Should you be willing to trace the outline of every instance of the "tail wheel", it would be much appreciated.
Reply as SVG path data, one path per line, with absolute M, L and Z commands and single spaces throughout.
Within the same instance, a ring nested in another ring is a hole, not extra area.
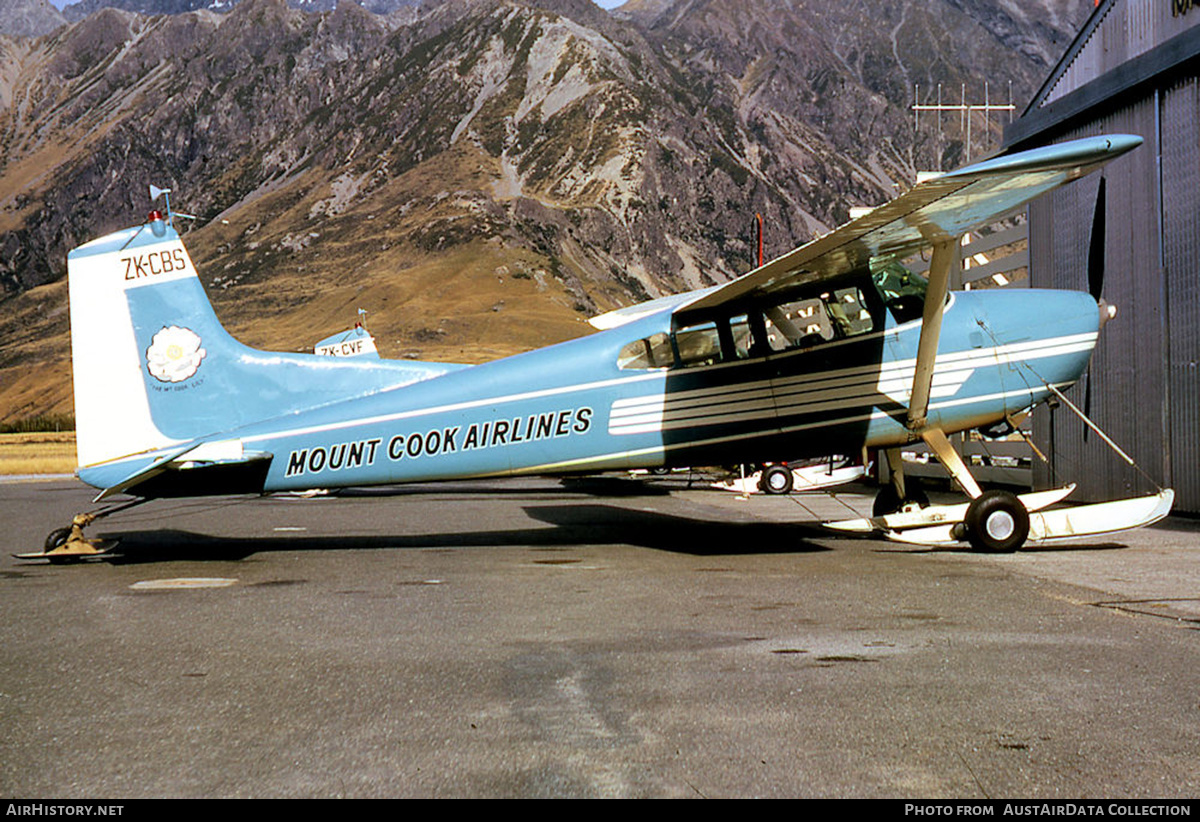
M 45 552 L 48 553 L 66 544 L 71 535 L 72 529 L 68 527 L 56 529 L 49 534 L 46 539 L 44 545 Z
M 1019 549 L 1027 539 L 1030 525 L 1028 511 L 1015 495 L 1007 491 L 991 490 L 985 492 L 969 504 L 964 522 L 967 539 L 976 551 L 994 553 L 1010 553 Z
M 784 465 L 770 465 L 763 470 L 759 484 L 762 491 L 769 494 L 785 495 L 793 489 L 793 476 L 791 470 Z

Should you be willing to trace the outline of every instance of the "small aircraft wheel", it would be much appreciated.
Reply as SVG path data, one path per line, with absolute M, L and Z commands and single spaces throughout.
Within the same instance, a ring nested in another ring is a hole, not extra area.
M 1011 553 L 1020 548 L 1028 536 L 1030 525 L 1028 511 L 1015 495 L 1006 491 L 990 490 L 973 500 L 968 507 L 964 522 L 967 539 L 976 551 L 994 553 Z
M 784 465 L 770 465 L 763 470 L 759 484 L 761 490 L 769 494 L 783 495 L 790 493 L 793 487 L 793 476 L 791 470 Z
M 874 501 L 872 516 L 877 517 L 898 512 L 907 504 L 914 503 L 923 508 L 929 506 L 929 500 L 925 492 L 915 480 L 910 478 L 906 482 L 907 499 L 902 500 L 892 484 L 888 483 L 881 488 Z
M 66 543 L 70 537 L 72 531 L 71 527 L 57 528 L 49 534 L 46 539 L 44 545 L 44 551 L 48 553 L 60 547 Z

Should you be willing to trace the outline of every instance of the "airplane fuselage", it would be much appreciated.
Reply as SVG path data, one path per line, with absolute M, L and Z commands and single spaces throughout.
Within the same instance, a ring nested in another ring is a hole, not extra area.
M 226 431 L 211 431 L 206 437 L 260 456 L 248 481 L 208 472 L 213 482 L 177 482 L 184 470 L 139 487 L 139 495 L 158 496 L 252 490 L 277 491 L 529 474 L 564 474 L 645 467 L 730 464 L 857 452 L 863 447 L 888 447 L 915 439 L 905 420 L 921 323 L 887 309 L 865 281 L 856 284 L 858 324 L 813 323 L 812 310 L 821 307 L 817 294 L 787 303 L 789 315 L 810 315 L 790 321 L 774 307 L 742 306 L 691 329 L 673 328 L 670 310 L 588 337 L 307 410 L 290 411 Z M 1086 294 L 1013 289 L 954 293 L 946 306 L 928 421 L 949 433 L 994 423 L 1047 397 L 1046 383 L 1062 386 L 1074 382 L 1085 368 L 1099 329 L 1096 303 Z M 157 456 L 141 455 L 80 470 L 82 480 L 106 488 Z M 150 384 L 150 413 L 161 430 L 171 431 L 170 413 L 154 399 L 159 386 Z M 221 367 L 221 347 L 211 346 L 192 380 Z M 629 358 L 628 353 L 636 342 L 659 346 L 666 358 Z M 797 324 L 791 339 L 784 332 L 790 322 Z M 188 391 L 187 380 L 171 391 Z

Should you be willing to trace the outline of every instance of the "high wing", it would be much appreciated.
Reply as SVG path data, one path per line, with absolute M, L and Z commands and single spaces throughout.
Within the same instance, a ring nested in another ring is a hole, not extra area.
M 886 204 L 726 284 L 624 308 L 594 318 L 593 325 L 606 329 L 671 306 L 679 320 L 734 301 L 786 291 L 796 286 L 836 277 L 867 265 L 872 258 L 904 258 L 925 248 L 950 243 L 972 228 L 998 221 L 1047 191 L 1078 178 L 1140 145 L 1143 139 L 1130 135 L 1105 135 L 998 157 L 926 180 Z
M 747 296 L 784 291 L 796 285 L 833 277 L 864 266 L 874 257 L 903 258 L 925 248 L 956 240 L 969 230 L 1003 218 L 1048 191 L 1080 177 L 1142 144 L 1142 138 L 1131 135 L 1111 135 L 1084 139 L 999 157 L 924 181 L 883 206 L 720 287 L 705 293 L 676 312 L 691 314 Z

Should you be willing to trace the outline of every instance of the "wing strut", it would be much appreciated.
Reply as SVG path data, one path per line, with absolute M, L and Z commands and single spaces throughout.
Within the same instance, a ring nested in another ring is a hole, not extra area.
M 980 497 L 982 490 L 940 428 L 928 427 L 927 420 L 932 381 L 949 283 L 950 268 L 957 263 L 961 245 L 958 237 L 934 244 L 929 272 L 929 285 L 925 299 L 913 384 L 906 423 L 909 429 L 920 436 L 936 455 L 947 470 L 972 499 Z
M 967 495 L 973 499 L 979 498 L 982 494 L 982 490 L 959 455 L 954 449 L 943 431 L 939 428 L 926 428 L 921 433 L 922 438 L 935 454 L 946 469 L 962 488 Z
M 960 248 L 958 238 L 954 238 L 934 244 L 929 272 L 929 284 L 925 299 L 914 378 L 906 424 L 910 430 L 919 433 L 925 428 L 935 362 L 946 299 L 949 287 L 949 275 L 952 263 L 957 261 Z

